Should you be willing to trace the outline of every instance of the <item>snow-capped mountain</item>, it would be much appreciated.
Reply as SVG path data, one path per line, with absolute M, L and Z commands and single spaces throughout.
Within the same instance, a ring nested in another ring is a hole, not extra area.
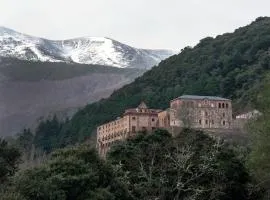
M 67 40 L 50 40 L 26 35 L 4 27 L 0 27 L 0 57 L 9 57 L 18 58 L 24 60 L 55 62 L 72 62 L 86 64 L 90 64 L 105 65 L 123 68 L 129 67 L 138 68 L 143 68 L 147 69 L 159 63 L 159 62 L 176 53 L 176 52 L 168 50 L 156 50 L 138 49 L 124 44 L 109 38 L 101 37 L 84 37 Z

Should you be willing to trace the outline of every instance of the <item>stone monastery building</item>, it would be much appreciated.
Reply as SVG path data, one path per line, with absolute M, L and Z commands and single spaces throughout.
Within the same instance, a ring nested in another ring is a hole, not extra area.
M 184 95 L 175 99 L 170 102 L 170 108 L 163 111 L 158 109 L 149 109 L 143 101 L 137 108 L 127 109 L 122 116 L 113 121 L 107 123 L 97 127 L 97 146 L 100 155 L 104 156 L 112 144 L 120 140 L 124 140 L 130 137 L 135 136 L 137 132 L 143 131 L 150 132 L 158 128 L 163 128 L 169 130 L 176 128 L 180 128 L 187 127 L 201 129 L 232 129 L 232 109 L 231 100 L 219 97 L 207 96 Z

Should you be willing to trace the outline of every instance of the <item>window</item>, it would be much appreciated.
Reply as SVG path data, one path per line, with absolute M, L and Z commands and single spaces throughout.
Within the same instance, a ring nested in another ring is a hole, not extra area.
M 134 126 L 132 126 L 132 131 L 133 133 L 136 132 L 136 127 Z
M 219 103 L 219 108 L 221 108 L 221 103 Z
M 224 127 L 226 123 L 224 120 L 223 123 Z
M 208 124 L 208 120 L 205 120 L 205 124 Z
M 208 116 L 208 112 L 205 112 L 205 116 Z
M 153 117 L 152 119 L 153 123 L 155 120 Z
M 214 120 L 212 120 L 212 124 L 214 124 Z
M 225 108 L 225 104 L 223 102 L 222 104 L 222 108 Z
M 202 124 L 200 119 L 199 122 L 200 126 Z
M 230 107 L 229 106 L 227 102 L 226 104 L 226 108 Z
M 225 117 L 225 113 L 223 113 L 223 117 Z
M 132 120 L 136 120 L 136 117 L 132 117 Z

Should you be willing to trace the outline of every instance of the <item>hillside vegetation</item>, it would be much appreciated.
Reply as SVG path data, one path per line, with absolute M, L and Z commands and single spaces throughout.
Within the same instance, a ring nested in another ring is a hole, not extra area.
M 133 79 L 144 72 L 146 71 L 144 70 L 132 68 L 118 68 L 109 66 L 97 65 L 86 64 L 70 63 L 58 62 L 54 63 L 50 62 L 32 62 L 11 58 L 0 58 L 0 74 L 8 78 L 15 81 L 29 81 L 52 80 L 62 80 L 69 79 L 80 76 L 84 76 L 95 73 L 106 74 L 122 74 L 131 79 Z
M 237 29 L 232 33 L 228 33 L 212 38 L 209 37 L 201 40 L 194 48 L 187 47 L 178 55 L 173 56 L 163 61 L 157 66 L 148 71 L 142 76 L 138 78 L 133 82 L 116 91 L 108 98 L 89 105 L 77 112 L 71 120 L 63 125 L 59 131 L 52 133 L 50 129 L 42 131 L 38 139 L 48 141 L 48 138 L 55 138 L 50 144 L 56 148 L 83 141 L 90 136 L 95 134 L 96 126 L 120 116 L 126 108 L 137 106 L 143 99 L 150 107 L 163 109 L 169 107 L 169 101 L 174 98 L 183 94 L 212 95 L 225 97 L 233 100 L 235 113 L 241 111 L 255 107 L 255 98 L 261 86 L 262 81 L 270 68 L 270 56 L 269 52 L 270 42 L 270 17 L 259 18 L 248 26 Z M 44 148 L 43 145 L 38 147 Z

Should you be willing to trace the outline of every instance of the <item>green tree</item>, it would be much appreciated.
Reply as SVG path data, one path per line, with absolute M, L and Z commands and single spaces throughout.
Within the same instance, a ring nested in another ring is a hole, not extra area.
M 46 121 L 42 121 L 37 128 L 35 132 L 34 145 L 35 143 L 36 148 L 37 148 L 47 153 L 49 153 L 55 149 L 59 148 L 58 142 L 59 134 L 62 128 L 62 123 L 58 120 L 56 116 L 55 116 L 51 119 L 47 119 Z
M 127 185 L 130 192 L 138 199 L 157 199 L 168 200 L 173 199 L 184 200 L 189 199 L 196 200 L 213 199 L 218 200 L 241 199 L 241 200 L 254 198 L 249 192 L 250 177 L 243 163 L 238 159 L 236 155 L 223 141 L 210 137 L 199 131 L 184 129 L 178 137 L 172 138 L 166 131 L 158 130 L 153 135 L 140 135 L 135 138 L 119 144 L 113 147 L 108 155 L 108 160 L 114 165 L 120 179 Z
M 249 165 L 253 173 L 260 185 L 264 186 L 270 195 L 270 156 L 269 158 L 270 150 L 270 142 L 269 144 L 270 136 L 270 107 L 269 109 L 270 101 L 270 80 L 268 77 L 265 81 L 264 87 L 262 87 L 260 93 L 257 98 L 257 105 L 258 109 L 262 112 L 262 115 L 258 117 L 255 121 L 251 121 L 248 126 L 251 138 L 252 143 L 251 150 L 252 150 L 249 158 Z
M 20 159 L 20 152 L 16 148 L 9 146 L 7 142 L 4 140 L 0 139 L 0 185 L 4 184 L 8 179 L 10 177 L 15 173 L 18 168 L 18 166 Z
M 115 178 L 111 167 L 98 157 L 96 151 L 85 146 L 79 146 L 81 147 L 76 147 L 60 150 L 52 154 L 52 156 L 49 162 L 39 167 L 20 172 L 14 179 L 14 187 L 25 199 L 56 200 L 100 200 L 114 200 L 112 199 L 126 200 L 131 199 L 121 183 Z

